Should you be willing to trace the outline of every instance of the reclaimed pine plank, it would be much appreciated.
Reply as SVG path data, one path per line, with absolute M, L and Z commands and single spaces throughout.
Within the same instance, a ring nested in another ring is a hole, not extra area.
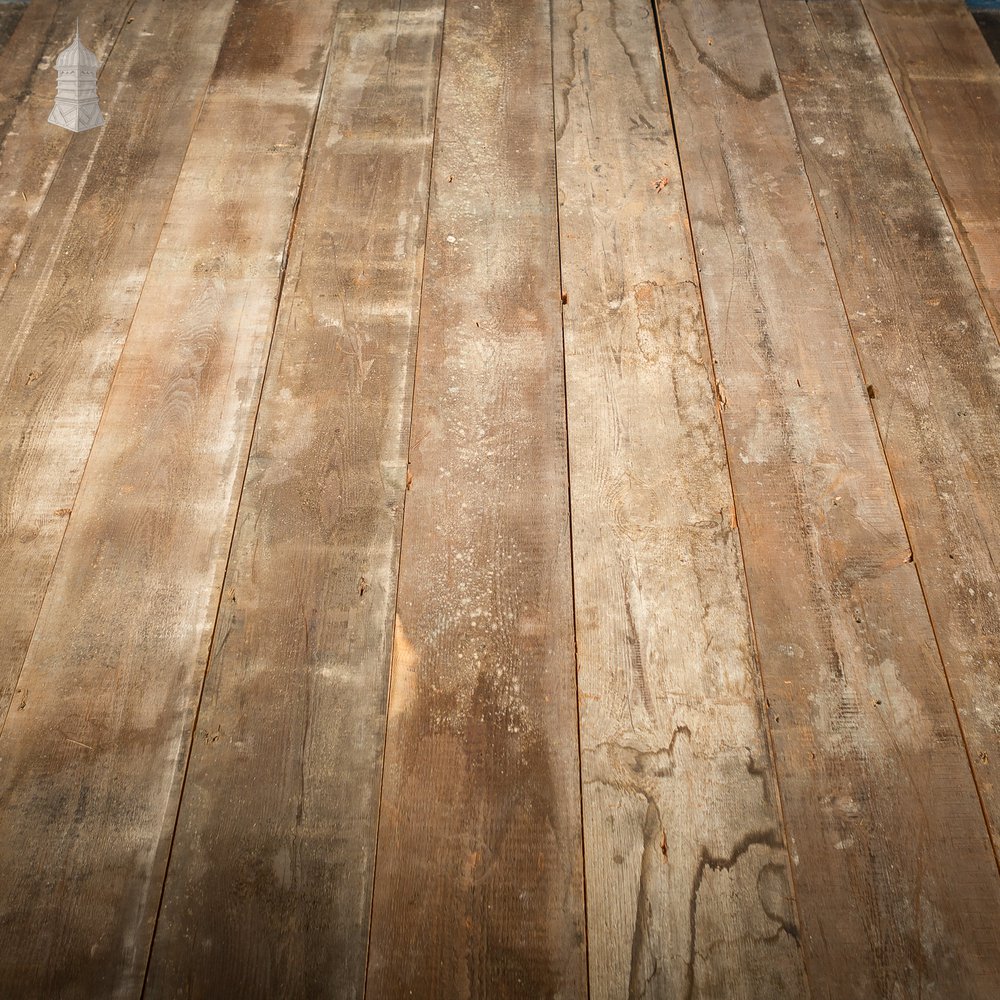
M 324 71 L 332 14 L 328 5 L 242 1 L 236 7 L 138 305 L 23 670 L 20 692 L 0 737 L 0 925 L 5 946 L 0 954 L 0 994 L 31 996 L 136 996 L 141 988 L 228 549 L 283 269 L 283 260 Z
M 409 478 L 402 542 L 370 949 L 369 997 L 576 997 L 586 991 L 579 776 L 554 150 L 549 3 L 543 0 L 518 5 L 484 0 L 447 5 L 414 393 Z
M 1000 845 L 1000 645 L 1000 347 L 863 12 L 856 0 L 835 5 L 763 4 L 774 49 L 867 383 L 936 633 L 997 853 Z
M 15 270 L 42 203 L 65 156 L 70 153 L 69 173 L 92 167 L 98 149 L 110 139 L 120 141 L 120 129 L 98 129 L 77 136 L 47 122 L 56 92 L 55 57 L 72 40 L 79 18 L 81 37 L 102 63 L 99 84 L 101 106 L 109 122 L 119 111 L 119 99 L 126 97 L 122 112 L 127 114 L 129 94 L 120 93 L 136 81 L 129 76 L 139 50 L 147 54 L 152 47 L 135 22 L 155 24 L 160 4 L 153 0 L 102 0 L 98 4 L 88 0 L 36 0 L 25 12 L 0 58 L 0 293 Z M 120 36 L 123 43 L 115 58 L 111 58 Z M 126 24 L 130 12 L 135 13 L 132 26 Z M 111 60 L 106 72 L 105 60 Z
M 399 541 L 406 477 L 406 454 L 443 6 L 438 0 L 409 0 L 393 11 L 375 0 L 339 5 L 329 73 L 312 146 L 262 400 L 155 939 L 145 996 L 173 997 L 182 989 L 199 996 L 359 997 L 363 996 Z
M 644 0 L 558 0 L 555 6 L 555 52 L 561 257 L 567 303 L 564 307 L 582 760 L 591 997 L 802 997 L 806 988 L 785 845 L 745 591 L 726 454 L 713 383 L 693 251 L 652 9 Z
M 8 709 L 118 361 L 228 22 L 231 4 L 206 5 L 198 0 L 179 0 L 175 3 L 146 5 L 122 34 L 121 94 L 98 143 L 85 139 L 72 146 L 39 214 L 19 268 L 0 301 L 0 552 L 0 635 L 0 716 Z
M 863 5 L 911 125 L 956 232 L 995 331 L 1000 332 L 1000 67 L 963 0 L 865 0 Z
M 750 600 L 773 737 L 811 992 L 816 997 L 991 997 L 1000 971 L 993 920 L 1000 904 L 1000 885 L 963 745 L 893 488 L 759 7 L 712 0 L 659 3 L 667 48 L 666 61 L 735 492 Z

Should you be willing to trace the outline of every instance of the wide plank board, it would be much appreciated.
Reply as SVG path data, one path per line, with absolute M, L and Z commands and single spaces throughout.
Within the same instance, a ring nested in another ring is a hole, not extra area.
M 364 986 L 399 542 L 406 478 L 406 455 L 443 6 L 440 0 L 408 0 L 392 11 L 376 0 L 339 4 L 328 78 L 311 151 L 225 586 L 145 992 L 148 998 L 178 995 L 361 998 Z
M 0 58 L 0 293 L 14 272 L 43 200 L 65 156 L 72 154 L 66 170 L 73 175 L 92 169 L 100 147 L 122 143 L 122 132 L 143 119 L 122 121 L 113 129 L 101 128 L 77 135 L 47 122 L 56 94 L 55 58 L 73 39 L 78 19 L 81 38 L 100 61 L 98 88 L 101 107 L 108 123 L 117 115 L 130 120 L 137 80 L 131 73 L 137 60 L 149 59 L 155 37 L 161 59 L 170 49 L 168 37 L 161 33 L 167 22 L 158 0 L 103 0 L 98 4 L 87 0 L 35 0 L 21 18 L 7 51 Z M 139 87 L 150 83 L 151 68 Z
M 369 997 L 576 997 L 586 990 L 579 772 L 555 179 L 549 3 L 481 0 L 447 5 L 414 392 L 409 479 L 403 529 L 368 977 Z
M 0 926 L 5 947 L 0 954 L 0 995 L 94 997 L 135 996 L 141 987 L 207 657 L 277 302 L 289 232 L 324 72 L 333 12 L 309 1 L 241 0 L 234 13 L 136 311 L 24 667 L 19 692 L 0 738 Z
M 967 759 L 902 521 L 759 8 L 715 0 L 660 2 L 668 75 L 726 435 L 756 639 L 767 698 L 811 992 L 814 997 L 991 997 L 1000 971 L 993 922 L 1000 905 L 1000 885 Z
M 126 27 L 121 51 L 123 80 L 117 112 L 102 129 L 83 134 L 68 153 L 36 220 L 19 266 L 0 301 L 0 525 L 0 635 L 0 717 L 7 712 L 101 416 L 115 370 L 208 85 L 232 3 L 206 5 L 201 0 L 178 0 L 170 4 L 150 4 Z
M 838 4 L 808 5 L 802 2 L 763 5 L 775 53 L 865 375 L 924 590 L 997 852 L 1000 846 L 1000 606 L 1000 348 L 948 219 L 859 3 L 851 0 Z
M 963 0 L 864 0 L 863 6 L 912 127 L 951 220 L 996 332 L 1000 332 L 1000 66 Z
M 728 467 L 710 365 L 698 283 L 652 8 L 643 0 L 556 0 L 555 51 L 561 258 L 567 303 L 564 308 L 586 864 L 591 997 L 801 998 L 806 989 L 784 838 L 745 591 Z

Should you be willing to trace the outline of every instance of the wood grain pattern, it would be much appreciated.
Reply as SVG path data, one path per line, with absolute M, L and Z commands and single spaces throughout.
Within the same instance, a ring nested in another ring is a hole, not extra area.
M 1000 903 L 1000 885 L 971 775 L 860 370 L 758 6 L 685 1 L 659 4 L 667 47 L 667 66 L 737 503 L 750 600 L 768 704 L 812 995 L 818 997 L 988 997 L 1000 972 L 992 916 Z
M 231 4 L 206 5 L 200 0 L 180 0 L 171 4 L 149 4 L 124 31 L 120 89 L 116 110 L 102 129 L 82 134 L 69 151 L 35 222 L 19 268 L 0 300 L 0 548 L 0 635 L 0 714 L 7 712 L 97 428 L 110 385 L 196 121 L 228 19 Z
M 577 728 L 559 287 L 549 5 L 543 0 L 514 5 L 496 0 L 447 6 L 414 394 L 409 491 L 406 498 L 367 989 L 370 997 L 576 997 L 586 990 Z
M 135 996 L 141 986 L 221 584 L 275 310 L 289 229 L 324 70 L 332 13 L 327 5 L 243 1 L 237 7 L 157 246 L 22 673 L 20 693 L 0 738 L 0 921 L 5 946 L 0 956 L 0 993 L 50 997 Z
M 393 11 L 374 1 L 339 4 L 328 78 L 310 156 L 230 562 L 147 982 L 146 996 L 362 997 L 364 985 L 399 542 L 406 477 L 406 455 L 442 18 L 439 0 L 408 0 Z
M 1000 68 L 964 0 L 865 0 L 863 6 L 906 112 L 978 286 L 995 331 L 1000 331 Z
M 873 405 L 990 826 L 995 850 L 1000 850 L 1000 655 L 1000 450 L 1000 347 L 860 6 L 852 2 L 806 9 L 805 4 L 764 5 L 775 51 L 850 322 L 873 399 Z
M 0 62 L 0 293 L 14 272 L 38 211 L 66 154 L 73 152 L 66 170 L 76 174 L 84 163 L 91 168 L 98 149 L 108 140 L 121 142 L 121 127 L 107 134 L 104 128 L 79 137 L 47 122 L 56 91 L 55 57 L 73 38 L 77 18 L 83 40 L 101 62 L 99 89 L 101 106 L 109 120 L 118 112 L 118 104 L 137 58 L 141 59 L 153 47 L 139 32 L 164 25 L 162 5 L 152 0 L 104 0 L 97 4 L 83 0 L 38 0 L 25 11 Z M 110 58 L 122 33 L 124 43 L 115 58 Z M 132 8 L 137 6 L 132 27 L 125 24 Z M 126 93 L 122 114 L 128 115 L 130 94 Z
M 802 997 L 806 991 L 797 924 L 748 610 L 724 442 L 716 403 L 696 270 L 652 10 L 643 0 L 560 0 L 555 4 L 558 162 L 571 477 L 591 996 L 596 997 Z

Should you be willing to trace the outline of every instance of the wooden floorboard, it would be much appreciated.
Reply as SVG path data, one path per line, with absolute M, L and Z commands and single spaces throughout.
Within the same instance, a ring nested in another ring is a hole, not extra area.
M 109 120 L 117 113 L 123 95 L 121 114 L 127 118 L 136 95 L 125 92 L 135 61 L 153 50 L 153 34 L 141 36 L 142 25 L 159 27 L 163 22 L 156 0 L 105 0 L 97 4 L 82 0 L 35 0 L 24 13 L 7 48 L 0 55 L 0 294 L 14 273 L 31 227 L 62 160 L 72 147 L 75 157 L 67 169 L 72 172 L 82 153 L 96 153 L 107 137 L 120 142 L 125 120 L 109 131 L 95 130 L 75 142 L 72 132 L 46 124 L 56 92 L 55 57 L 72 40 L 78 19 L 81 37 L 101 62 L 101 105 Z M 127 30 L 126 20 L 133 8 L 140 24 Z M 111 58 L 119 36 L 124 33 L 124 43 L 115 58 Z M 160 57 L 171 48 L 157 37 Z
M 998 765 L 1000 638 L 1000 73 L 959 0 L 59 0 L 0 6 L 0 998 L 597 998 L 992 1000 L 1000 983 Z M 98 54 L 104 127 L 76 135 L 47 124 L 60 52 L 79 18 L 82 40 Z
M 405 508 L 368 977 L 369 997 L 581 996 L 586 990 L 578 750 L 557 231 L 549 4 L 542 0 L 517 5 L 483 1 L 447 5 L 415 382 L 408 491 Z
M 843 308 L 758 6 L 691 1 L 659 4 L 666 40 L 668 74 L 726 432 L 755 629 L 771 722 L 812 996 L 826 997 L 925 996 L 987 997 L 996 981 L 998 954 L 991 928 L 1000 890 L 974 784 Z
M 237 4 L 128 336 L 21 676 L 20 688 L 0 739 L 0 866 L 5 874 L 0 897 L 0 919 L 5 945 L 0 959 L 0 994 L 29 996 L 134 996 L 143 979 L 198 695 L 206 662 L 283 268 L 283 258 L 324 70 L 332 12 L 309 2 L 272 4 L 261 1 Z
M 409 414 L 443 9 L 439 0 L 410 0 L 391 11 L 377 0 L 339 4 L 330 67 L 309 161 L 262 400 L 148 976 L 146 996 L 354 998 L 363 996 L 399 541 L 405 489 Z
M 1000 787 L 995 780 L 1000 713 L 1000 504 L 1000 348 L 951 226 L 858 2 L 810 8 L 804 2 L 764 6 L 774 49 L 867 383 L 936 633 L 997 851 L 1000 847 Z M 838 80 L 837 101 L 827 97 Z
M 6 715 L 95 435 L 107 394 L 205 93 L 228 17 L 229 4 L 210 8 L 193 0 L 153 5 L 126 28 L 122 92 L 115 115 L 102 130 L 81 134 L 68 152 L 33 226 L 17 272 L 0 300 L 0 445 L 4 473 L 0 480 L 0 612 L 0 713 Z M 11 165 L 23 147 L 13 147 L 3 169 Z M 29 170 L 33 144 L 27 143 L 29 162 L 20 165 Z
M 743 579 L 733 500 L 705 332 L 696 269 L 652 9 L 644 0 L 561 0 L 554 5 L 560 221 L 571 474 L 591 997 L 801 997 L 805 992 L 798 929 Z
M 963 0 L 866 0 L 863 5 L 881 51 L 982 296 L 995 331 L 1000 332 L 1000 66 Z

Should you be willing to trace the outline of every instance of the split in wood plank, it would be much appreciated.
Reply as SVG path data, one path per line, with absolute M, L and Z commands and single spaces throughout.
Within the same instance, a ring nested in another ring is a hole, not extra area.
M 0 865 L 5 875 L 0 893 L 0 918 L 5 944 L 0 960 L 0 993 L 34 996 L 136 996 L 141 988 L 220 590 L 274 316 L 287 240 L 322 82 L 333 14 L 327 4 L 244 2 L 236 4 L 215 72 L 139 302 L 22 673 L 20 695 L 0 737 Z
M 666 62 L 729 451 L 750 599 L 775 748 L 810 987 L 815 996 L 857 997 L 917 995 L 988 997 L 1000 973 L 992 919 L 1000 905 L 1000 883 L 889 473 L 758 5 L 684 1 L 658 4 L 666 41 Z
M 411 483 L 404 520 L 368 978 L 369 997 L 576 997 L 586 992 L 580 800 L 555 178 L 549 4 L 544 0 L 520 4 L 482 1 L 447 5 L 411 430 Z
M 561 256 L 567 303 L 564 309 L 569 430 L 591 996 L 601 998 L 654 996 L 801 997 L 806 993 L 797 924 L 743 578 L 728 468 L 710 364 L 697 277 L 652 8 L 645 0 L 558 0 L 554 7 Z
M 187 777 L 145 992 L 146 997 L 174 997 L 180 989 L 206 996 L 362 997 L 364 987 L 400 530 L 406 481 L 406 457 L 443 6 L 440 0 L 409 0 L 389 11 L 380 0 L 339 4 L 329 69 L 290 251 L 289 263 Z

